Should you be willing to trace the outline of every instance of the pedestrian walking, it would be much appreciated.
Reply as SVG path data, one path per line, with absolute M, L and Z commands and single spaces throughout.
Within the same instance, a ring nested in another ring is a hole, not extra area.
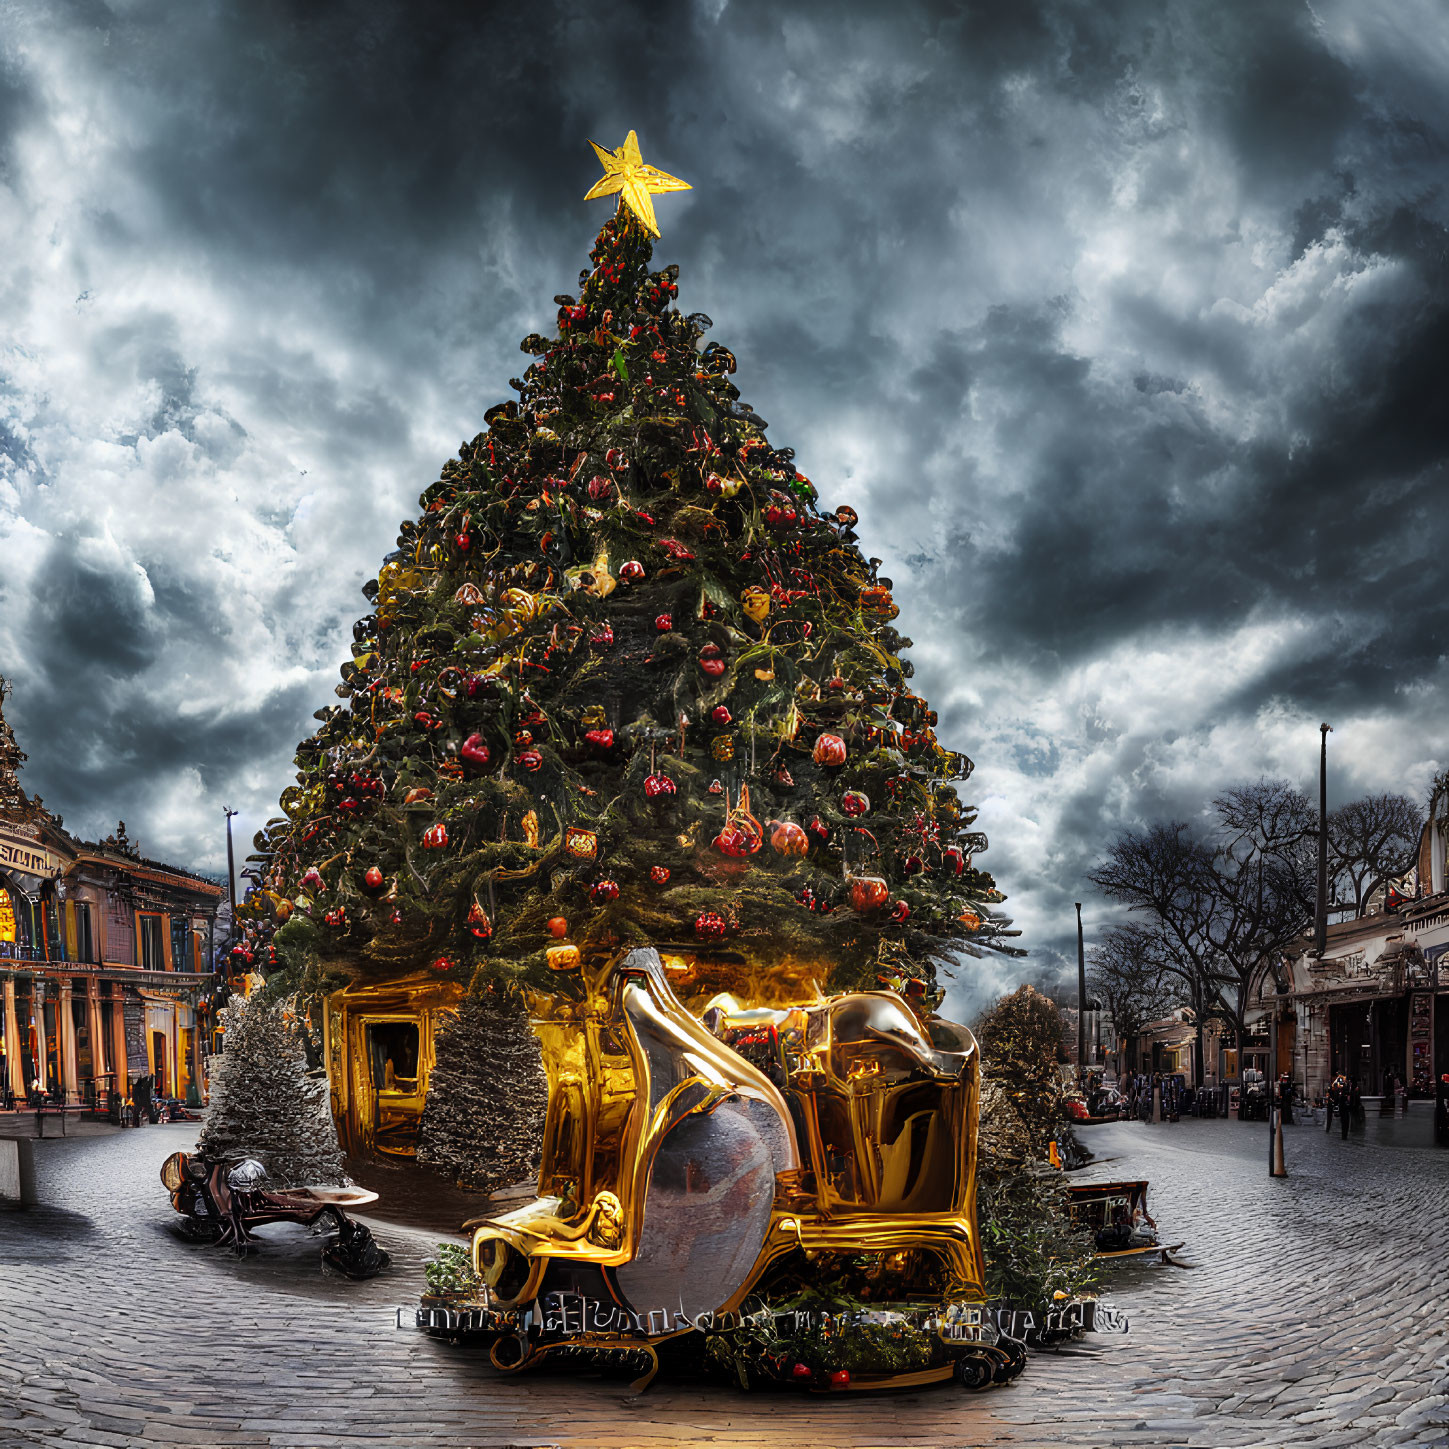
M 1339 1111 L 1341 1131 L 1341 1138 L 1346 1141 L 1354 1115 L 1354 1108 L 1357 1092 L 1346 1083 L 1340 1091 L 1340 1100 Z
M 1335 1077 L 1330 1085 L 1327 1097 L 1326 1131 L 1331 1132 L 1336 1118 L 1340 1113 L 1341 1106 L 1346 1095 L 1346 1081 L 1341 1075 Z

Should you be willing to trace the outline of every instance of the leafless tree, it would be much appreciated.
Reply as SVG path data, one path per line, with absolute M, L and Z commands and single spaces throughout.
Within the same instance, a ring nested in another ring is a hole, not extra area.
M 1214 828 L 1201 839 L 1182 821 L 1120 836 L 1091 878 L 1105 893 L 1139 913 L 1139 924 L 1163 975 L 1180 980 L 1196 1018 L 1195 1064 L 1198 1082 L 1203 1080 L 1203 1026 L 1209 1015 L 1220 1015 L 1242 1034 L 1254 984 L 1265 966 L 1272 966 L 1313 918 L 1312 809 L 1302 794 L 1284 781 L 1262 780 L 1227 790 L 1213 801 Z
M 1123 1073 L 1125 1044 L 1139 1036 L 1147 1023 L 1164 1018 L 1173 1007 L 1190 996 L 1189 982 L 1177 976 L 1150 929 L 1134 924 L 1109 928 L 1089 953 L 1087 980 L 1090 993 L 1098 999 L 1111 1020 L 1118 1043 L 1118 1073 Z
M 1144 832 L 1125 832 L 1110 847 L 1105 862 L 1089 877 L 1100 889 L 1140 915 L 1135 927 L 1144 961 L 1153 962 L 1160 977 L 1170 988 L 1174 980 L 1196 1017 L 1195 1076 L 1199 1084 L 1203 1079 L 1203 1021 L 1217 995 L 1216 946 L 1212 932 L 1217 908 L 1217 875 L 1212 849 L 1194 837 L 1186 822 L 1154 825 Z
M 1366 915 L 1375 892 L 1410 869 L 1416 855 L 1425 818 L 1422 808 L 1408 796 L 1388 793 L 1368 796 L 1343 806 L 1328 816 L 1330 866 L 1336 900 L 1343 909 L 1351 908 L 1357 918 Z

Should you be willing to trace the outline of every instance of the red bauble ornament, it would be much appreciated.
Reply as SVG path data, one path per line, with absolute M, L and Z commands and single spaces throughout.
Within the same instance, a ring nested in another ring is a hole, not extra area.
M 676 782 L 666 775 L 655 773 L 646 777 L 644 784 L 644 793 L 647 799 L 651 800 L 676 796 L 677 790 Z
M 723 916 L 717 912 L 706 910 L 697 916 L 694 926 L 696 936 L 702 939 L 721 939 L 727 934 L 727 924 Z
M 388 919 L 392 925 L 401 925 L 403 922 L 403 916 L 400 908 L 394 907 Z
M 467 918 L 467 924 L 470 934 L 480 940 L 486 940 L 490 938 L 493 932 L 493 924 L 480 903 L 475 900 L 471 906 Z
M 898 899 L 892 904 L 889 916 L 890 921 L 895 924 L 903 924 L 908 920 L 911 914 L 911 909 L 908 903 L 902 899 Z
M 346 797 L 338 802 L 337 808 L 340 813 L 348 815 L 355 814 L 360 807 L 358 800 L 352 797 Z
M 440 956 L 431 961 L 431 969 L 439 973 L 446 973 L 454 968 L 455 963 L 452 958 L 445 956 Z
M 834 769 L 845 764 L 847 756 L 847 750 L 845 742 L 839 735 L 823 734 L 816 739 L 812 754 L 815 764 Z
M 643 580 L 646 575 L 644 567 L 638 560 L 629 560 L 620 566 L 618 577 L 620 582 L 632 584 Z
M 422 838 L 422 846 L 427 849 L 437 849 L 446 847 L 448 843 L 448 835 L 446 827 L 443 823 L 439 822 L 427 828 L 424 832 Z
M 587 730 L 583 737 L 586 743 L 599 752 L 604 752 L 612 749 L 615 739 L 614 730 L 607 728 Z
M 299 882 L 299 889 L 319 893 L 326 889 L 319 870 L 315 867 L 310 867 L 302 876 Z
M 725 660 L 717 658 L 700 659 L 700 669 L 708 676 L 712 678 L 721 678 L 726 669 Z
M 345 909 L 339 907 L 328 911 L 324 915 L 324 921 L 327 926 L 335 928 L 340 928 L 346 925 L 346 914 Z
M 923 868 L 923 862 L 920 856 L 912 854 L 906 856 L 901 863 L 901 870 L 904 875 L 909 876 L 919 873 Z
M 847 816 L 858 817 L 868 812 L 870 808 L 870 802 L 868 796 L 861 791 L 847 790 L 841 798 L 841 809 Z
M 589 498 L 595 501 L 600 501 L 611 494 L 614 488 L 613 480 L 596 475 L 589 480 L 587 487 Z
M 834 1390 L 844 1390 L 849 1389 L 851 1382 L 850 1370 L 840 1369 L 830 1373 L 830 1387 Z
M 889 895 L 887 884 L 882 878 L 869 876 L 857 876 L 850 879 L 849 895 L 852 908 L 857 912 L 864 913 L 876 910 L 885 905 Z
M 555 939 L 562 939 L 567 933 L 567 920 L 562 917 L 552 917 L 546 925 L 550 933 Z
M 472 543 L 471 536 L 465 532 L 460 532 L 454 536 L 454 543 L 456 548 L 461 552 L 467 552 L 471 549 Z
M 497 684 L 493 678 L 487 676 L 469 675 L 464 682 L 464 691 L 469 699 L 488 698 L 495 696 L 497 692 Z
M 727 823 L 715 839 L 714 845 L 722 854 L 734 858 L 740 858 L 753 854 L 761 848 L 761 838 L 745 826 L 735 823 Z
M 671 876 L 670 868 L 662 865 L 656 865 L 650 868 L 650 880 L 657 885 L 667 884 Z
M 664 633 L 670 632 L 673 627 L 672 614 L 664 613 L 656 616 L 655 625 L 657 632 Z
M 809 847 L 809 839 L 802 827 L 793 822 L 786 821 L 777 823 L 770 836 L 770 843 L 773 850 L 780 855 L 788 857 L 802 857 L 807 854 Z
M 831 692 L 838 693 L 845 691 L 847 687 L 847 682 L 843 677 L 837 674 L 830 679 L 827 683 L 827 687 Z
M 481 735 L 475 732 L 469 735 L 459 747 L 459 758 L 470 768 L 480 770 L 488 765 L 490 758 L 490 752 Z
M 601 648 L 610 647 L 614 642 L 614 633 L 611 627 L 606 624 L 599 627 L 590 637 L 590 643 Z
M 792 1378 L 797 1382 L 809 1382 L 813 1377 L 813 1373 L 809 1366 L 803 1363 L 797 1363 L 793 1366 L 792 1373 Z
M 384 884 L 384 875 L 380 868 L 374 865 L 367 868 L 363 877 L 364 888 L 371 892 L 380 891 Z
M 727 726 L 732 722 L 732 716 L 728 706 L 721 704 L 714 707 L 710 713 L 710 718 L 716 725 Z
M 528 749 L 517 755 L 517 763 L 527 771 L 534 772 L 541 768 L 543 761 L 542 754 L 536 750 Z
M 816 899 L 813 890 L 808 886 L 804 886 L 797 894 L 797 900 L 808 910 L 814 911 L 816 908 Z
M 831 833 L 828 825 L 816 815 L 808 822 L 807 831 L 817 844 L 822 845 L 828 842 Z
M 619 887 L 616 881 L 608 878 L 594 882 L 590 889 L 591 900 L 599 904 L 611 902 L 617 899 L 619 895 Z
M 942 853 L 942 868 L 946 873 L 957 876 L 963 873 L 965 866 L 965 855 L 959 846 L 947 846 Z

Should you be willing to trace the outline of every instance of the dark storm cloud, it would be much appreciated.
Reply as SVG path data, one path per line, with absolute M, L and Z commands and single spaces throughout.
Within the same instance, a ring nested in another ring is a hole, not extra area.
M 424 485 L 520 369 L 518 338 L 550 321 L 552 293 L 570 290 L 604 206 L 579 201 L 595 172 L 584 137 L 613 146 L 634 126 L 649 158 L 697 188 L 662 201 L 660 259 L 682 262 L 681 305 L 709 312 L 741 363 L 736 381 L 824 494 L 862 509 L 864 542 L 895 580 L 923 691 L 942 709 L 942 735 L 973 755 L 990 859 L 1040 961 L 1071 958 L 1070 910 L 1096 853 L 1122 824 L 1192 810 L 1230 779 L 1311 767 L 1318 719 L 1333 710 L 1346 760 L 1336 788 L 1419 788 L 1442 760 L 1443 602 L 1445 410 L 1436 402 L 1449 345 L 1444 14 L 1434 5 L 1113 3 L 871 4 L 281 4 L 67 4 L 26 12 L 0 56 L 0 208 L 14 260 L 0 286 L 0 669 L 19 678 L 10 712 L 27 736 L 35 785 L 72 816 L 144 818 L 149 848 L 214 855 L 223 794 L 258 825 L 285 783 L 292 746 L 327 700 L 366 578 Z

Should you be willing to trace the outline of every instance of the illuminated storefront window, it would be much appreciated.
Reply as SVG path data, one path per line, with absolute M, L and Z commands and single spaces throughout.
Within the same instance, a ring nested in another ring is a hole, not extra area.
M 0 942 L 16 943 L 17 939 L 17 924 L 13 901 L 7 888 L 0 887 Z

